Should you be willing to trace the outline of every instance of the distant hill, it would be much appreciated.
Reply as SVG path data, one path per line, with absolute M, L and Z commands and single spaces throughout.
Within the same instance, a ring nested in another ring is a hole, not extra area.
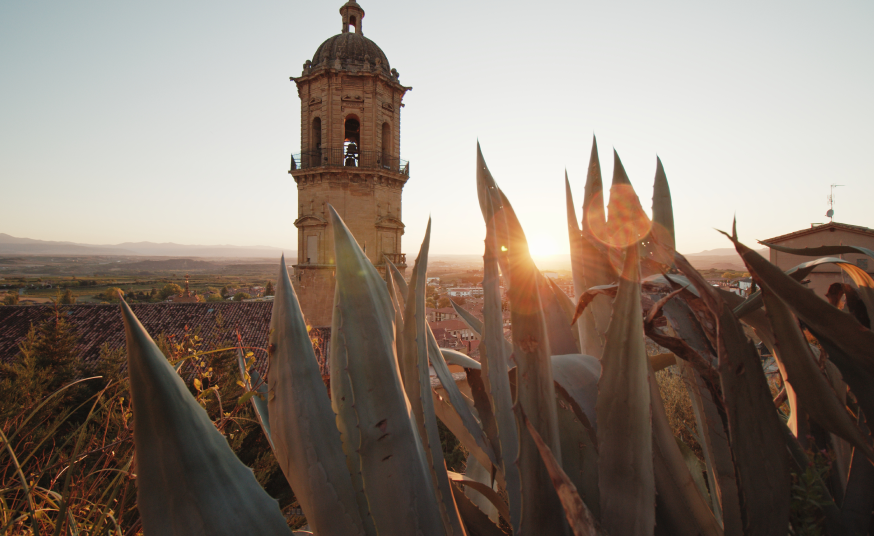
M 747 271 L 746 266 L 734 248 L 717 248 L 719 249 L 707 250 L 698 253 L 684 254 L 695 269 L 702 270 L 713 269 L 722 270 Z M 763 248 L 756 251 L 767 259 L 769 256 L 769 248 Z
M 217 257 L 278 258 L 283 252 L 293 257 L 296 251 L 266 246 L 204 245 L 188 245 L 172 243 L 130 242 L 113 245 L 96 245 L 67 242 L 38 240 L 16 237 L 0 232 L 0 255 L 123 255 L 156 256 Z
M 98 246 L 74 243 L 70 242 L 46 241 L 14 237 L 4 233 L 0 233 L 0 254 L 7 255 L 135 255 L 134 251 L 112 246 Z
M 212 262 L 200 260 L 183 258 L 179 259 L 155 260 L 147 260 L 128 263 L 118 264 L 117 268 L 125 270 L 159 271 L 174 270 L 207 270 L 220 268 L 222 266 Z

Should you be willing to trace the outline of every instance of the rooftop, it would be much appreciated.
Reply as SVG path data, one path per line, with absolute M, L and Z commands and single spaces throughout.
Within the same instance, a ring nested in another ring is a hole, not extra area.
M 874 237 L 874 229 L 866 227 L 835 222 L 830 222 L 823 224 L 812 224 L 810 228 L 803 229 L 786 234 L 764 240 L 758 242 L 763 244 L 772 243 L 776 243 L 799 237 L 822 232 L 834 232 L 838 230 L 847 231 Z
M 178 338 L 184 335 L 186 327 L 192 332 L 196 333 L 208 344 L 217 344 L 236 341 L 236 331 L 240 333 L 244 346 L 266 348 L 268 344 L 268 334 L 273 305 L 269 302 L 214 302 L 210 303 L 175 303 L 131 304 L 131 309 L 152 337 L 174 335 Z M 70 323 L 74 325 L 80 338 L 77 350 L 86 362 L 93 362 L 100 356 L 100 348 L 106 343 L 112 349 L 125 347 L 125 335 L 119 305 L 72 305 L 62 307 L 62 312 Z M 31 325 L 40 323 L 52 314 L 53 306 L 0 306 L 0 362 L 10 362 L 19 352 L 18 345 L 24 338 Z M 266 352 L 254 351 L 259 370 L 266 370 Z

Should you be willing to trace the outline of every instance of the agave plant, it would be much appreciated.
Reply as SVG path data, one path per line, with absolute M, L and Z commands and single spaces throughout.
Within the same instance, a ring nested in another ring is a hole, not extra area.
M 859 289 L 848 289 L 872 311 L 874 280 L 837 258 L 820 259 L 784 273 L 729 235 L 761 290 L 746 299 L 711 287 L 676 250 L 670 192 L 662 163 L 657 162 L 651 219 L 645 213 L 616 154 L 609 203 L 605 208 L 597 145 L 593 143 L 581 220 L 577 218 L 568 179 L 566 199 L 576 304 L 536 269 L 517 215 L 477 151 L 477 191 L 485 224 L 483 321 L 458 308 L 458 313 L 481 340 L 481 362 L 439 347 L 425 319 L 425 291 L 430 235 L 430 222 L 408 284 L 388 260 L 384 279 L 360 249 L 337 212 L 330 208 L 336 259 L 336 287 L 330 351 L 330 398 L 326 392 L 283 257 L 274 302 L 266 386 L 239 357 L 247 389 L 261 392 L 252 401 L 269 441 L 315 535 L 595 535 L 781 535 L 804 528 L 790 525 L 790 471 L 807 468 L 811 427 L 817 427 L 838 457 L 835 483 L 814 479 L 829 534 L 867 534 L 874 502 L 874 453 L 863 415 L 874 413 L 874 335 L 855 318 L 808 291 L 798 282 L 818 264 L 835 263 L 851 274 Z M 235 456 L 126 305 L 122 304 L 128 341 L 131 390 L 133 395 L 140 509 L 146 534 L 289 534 L 278 507 Z M 682 373 L 691 400 L 706 470 L 702 472 L 670 428 L 654 371 L 671 365 Z M 774 351 L 787 394 L 789 413 L 785 416 L 776 408 L 762 364 L 745 326 Z M 438 420 L 446 425 L 470 453 L 465 475 L 447 471 L 440 446 Z M 512 342 L 503 335 L 499 274 L 509 281 Z M 667 349 L 658 356 L 647 356 L 646 337 Z M 463 366 L 467 381 L 456 382 L 447 364 Z M 432 389 L 429 366 L 435 370 L 441 387 Z M 845 249 L 807 252 L 834 255 Z

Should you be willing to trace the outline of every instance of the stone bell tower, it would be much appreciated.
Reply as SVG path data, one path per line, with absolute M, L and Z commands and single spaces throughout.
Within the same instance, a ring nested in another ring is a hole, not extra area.
M 383 273 L 385 268 L 384 258 L 389 257 L 402 272 L 406 269 L 405 255 L 401 253 L 402 221 L 402 190 L 409 177 L 409 162 L 400 159 L 400 115 L 404 94 L 411 89 L 400 84 L 398 71 L 392 68 L 382 50 L 362 33 L 362 22 L 365 12 L 355 0 L 350 0 L 340 8 L 343 30 L 320 45 L 311 60 L 305 62 L 301 76 L 291 78 L 296 84 L 301 104 L 301 153 L 292 155 L 290 171 L 298 187 L 298 217 L 294 223 L 298 231 L 298 257 L 292 280 L 308 324 L 316 328 L 330 326 L 335 283 L 333 234 L 327 212 L 327 204 L 331 204 L 340 215 L 372 263 Z

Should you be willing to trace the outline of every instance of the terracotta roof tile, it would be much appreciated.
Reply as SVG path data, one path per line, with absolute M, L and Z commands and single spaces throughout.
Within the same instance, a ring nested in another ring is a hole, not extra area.
M 273 303 L 269 302 L 212 302 L 208 303 L 176 303 L 132 304 L 131 308 L 151 336 L 156 337 L 161 334 L 180 337 L 184 334 L 186 326 L 193 332 L 197 333 L 206 344 L 215 345 L 228 341 L 235 342 L 238 329 L 245 346 L 266 348 Z M 99 357 L 100 348 L 105 344 L 114 349 L 125 346 L 125 335 L 119 307 L 112 305 L 74 305 L 61 307 L 63 312 L 72 324 L 76 326 L 80 339 L 78 350 L 86 362 L 92 362 Z M 19 353 L 18 344 L 23 340 L 31 324 L 38 324 L 51 314 L 52 306 L 0 306 L 0 361 L 9 362 Z M 266 352 L 255 351 L 258 369 L 266 369 Z M 223 328 L 216 322 L 220 315 Z

